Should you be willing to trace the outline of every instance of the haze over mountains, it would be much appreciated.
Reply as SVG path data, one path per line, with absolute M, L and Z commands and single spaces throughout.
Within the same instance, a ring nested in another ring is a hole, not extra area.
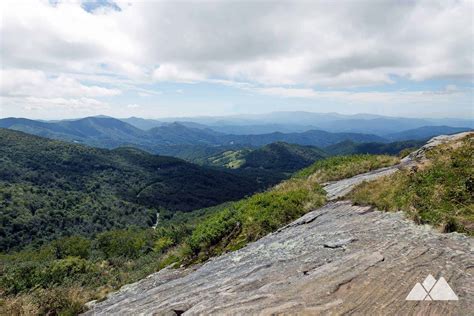
M 304 112 L 274 112 L 267 115 L 247 115 L 223 117 L 204 117 L 155 120 L 136 118 L 121 119 L 99 116 L 74 120 L 52 121 L 38 121 L 19 118 L 10 118 L 0 119 L 0 127 L 12 129 L 50 138 L 76 142 L 98 147 L 111 148 L 130 145 L 155 153 L 182 157 L 184 151 L 201 147 L 244 146 L 256 147 L 278 142 L 325 147 L 345 141 L 360 143 L 376 142 L 381 143 L 409 140 L 424 140 L 440 134 L 451 134 L 472 129 L 474 125 L 473 120 L 451 119 L 429 119 L 395 118 L 364 114 L 347 116 L 334 113 L 324 114 Z
M 313 129 L 334 132 L 351 132 L 373 134 L 381 136 L 406 130 L 427 126 L 439 126 L 464 127 L 474 128 L 474 121 L 469 119 L 447 118 L 443 119 L 391 117 L 371 114 L 364 114 L 346 115 L 335 113 L 289 112 L 282 111 L 263 114 L 256 114 L 215 117 L 186 117 L 166 118 L 157 120 L 132 117 L 122 120 L 142 129 L 149 129 L 155 127 L 162 126 L 166 123 L 178 122 L 189 127 L 208 128 L 224 133 L 235 134 L 264 134 L 278 131 L 283 133 L 296 132 L 302 132 Z

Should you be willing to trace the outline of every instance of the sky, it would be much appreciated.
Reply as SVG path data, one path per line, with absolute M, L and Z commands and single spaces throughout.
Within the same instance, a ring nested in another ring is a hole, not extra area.
M 1 0 L 0 8 L 0 117 L 26 117 L 36 119 L 52 119 L 75 118 L 101 114 L 117 117 L 137 116 L 147 118 L 190 116 L 215 116 L 290 111 L 335 112 L 346 114 L 367 113 L 393 116 L 474 118 L 474 1 L 385 1 L 381 0 L 313 1 L 80 1 Z

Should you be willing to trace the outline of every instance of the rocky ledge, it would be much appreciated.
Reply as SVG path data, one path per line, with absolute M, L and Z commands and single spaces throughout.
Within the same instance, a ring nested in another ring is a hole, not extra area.
M 162 270 L 137 283 L 125 286 L 119 291 L 110 295 L 105 301 L 96 304 L 85 314 L 92 315 L 158 315 L 235 314 L 239 315 L 302 314 L 337 314 L 352 313 L 362 315 L 472 315 L 474 310 L 474 244 L 472 238 L 456 233 L 442 234 L 426 226 L 418 226 L 406 219 L 402 213 L 390 213 L 380 212 L 370 207 L 353 206 L 350 201 L 332 201 L 323 207 L 313 211 L 274 233 L 268 235 L 238 251 L 222 255 L 203 264 L 187 268 Z M 407 296 L 416 283 L 421 282 L 430 274 L 437 278 L 444 277 L 460 300 L 454 301 L 406 301 Z M 336 199 L 358 183 L 395 172 L 399 165 L 326 185 L 329 198 Z M 409 164 L 417 157 L 415 153 L 401 164 Z

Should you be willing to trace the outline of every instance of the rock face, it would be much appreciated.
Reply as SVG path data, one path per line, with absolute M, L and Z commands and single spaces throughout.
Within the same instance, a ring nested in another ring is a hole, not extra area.
M 323 187 L 327 193 L 328 200 L 334 200 L 338 198 L 342 197 L 349 193 L 355 186 L 365 181 L 369 181 L 385 176 L 387 176 L 395 172 L 400 168 L 407 165 L 411 164 L 413 160 L 406 160 L 403 164 L 399 164 L 394 166 L 383 168 L 366 173 L 355 176 L 351 178 L 341 180 L 328 183 Z
M 240 250 L 217 257 L 203 264 L 184 269 L 165 269 L 139 282 L 125 287 L 102 302 L 95 304 L 86 315 L 126 315 L 233 314 L 241 315 L 262 314 L 336 314 L 351 313 L 363 315 L 472 315 L 474 310 L 474 239 L 456 233 L 442 234 L 426 226 L 418 226 L 403 217 L 403 213 L 386 213 L 377 211 L 370 207 L 353 206 L 349 201 L 332 201 L 322 208 L 312 211 L 294 222 Z M 459 301 L 406 301 L 405 299 L 415 285 L 422 282 L 430 273 L 437 279 L 443 276 L 458 297 Z M 329 184 L 325 187 L 331 200 L 341 196 L 359 182 L 394 173 L 399 166 L 395 166 Z M 409 157 L 402 164 L 413 162 Z
M 430 148 L 434 147 L 450 142 L 454 142 L 458 141 L 467 136 L 474 134 L 471 130 L 470 132 L 465 132 L 452 135 L 442 135 L 434 137 L 431 139 L 423 146 L 419 149 L 413 152 L 403 159 L 402 160 L 402 164 L 407 163 L 411 161 L 421 161 L 426 159 L 425 154 Z

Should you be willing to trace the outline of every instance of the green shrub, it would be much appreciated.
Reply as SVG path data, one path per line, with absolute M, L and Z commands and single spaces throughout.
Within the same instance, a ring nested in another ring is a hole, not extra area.
M 78 257 L 86 259 L 90 256 L 91 248 L 91 241 L 81 236 L 74 236 L 70 237 L 62 238 L 53 242 L 52 243 L 57 258 L 61 259 L 72 256 L 73 257 Z
M 110 231 L 99 234 L 96 239 L 96 248 L 102 252 L 105 256 L 105 258 L 120 257 L 133 258 L 137 258 L 141 255 L 151 251 L 153 246 L 151 236 L 147 230 L 113 230 L 115 231 Z
M 2 272 L 2 276 L 0 279 L 0 285 L 2 290 L 7 294 L 15 294 L 26 291 L 39 285 L 43 285 L 43 281 L 39 271 L 43 266 L 39 266 L 37 262 L 24 262 L 6 266 Z
M 239 225 L 236 216 L 236 212 L 231 206 L 212 216 L 196 227 L 188 241 L 188 244 L 194 255 L 198 254 L 201 250 L 205 250 L 215 245 Z
M 94 270 L 94 266 L 87 260 L 76 257 L 68 257 L 68 258 L 56 260 L 54 261 L 41 272 L 41 279 L 40 283 L 45 284 L 59 284 L 63 283 L 68 279 L 72 281 L 80 275 L 95 271 Z
M 169 248 L 174 245 L 174 243 L 173 239 L 167 236 L 163 236 L 156 240 L 154 244 L 153 249 L 156 252 L 163 252 Z

